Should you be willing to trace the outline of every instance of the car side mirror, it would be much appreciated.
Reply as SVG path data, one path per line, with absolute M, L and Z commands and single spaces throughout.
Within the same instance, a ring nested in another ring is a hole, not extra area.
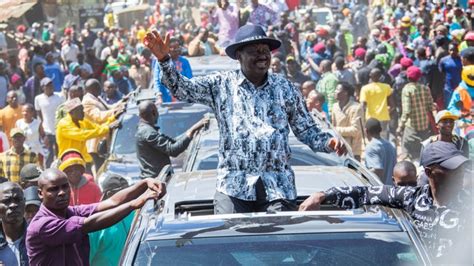
M 108 148 L 107 141 L 105 140 L 101 140 L 98 145 L 98 153 L 101 157 L 106 158 L 108 155 Z

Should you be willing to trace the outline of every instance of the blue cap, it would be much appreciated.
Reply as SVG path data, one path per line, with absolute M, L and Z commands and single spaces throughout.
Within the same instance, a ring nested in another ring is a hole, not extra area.
M 469 159 L 465 157 L 461 151 L 457 149 L 453 143 L 442 141 L 437 141 L 427 145 L 423 150 L 421 156 L 420 163 L 423 167 L 427 167 L 436 164 L 438 164 L 444 168 L 451 170 L 456 169 L 469 160 Z

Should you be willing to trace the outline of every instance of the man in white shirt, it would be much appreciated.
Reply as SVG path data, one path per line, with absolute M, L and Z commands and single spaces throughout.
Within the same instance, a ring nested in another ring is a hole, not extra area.
M 72 62 L 76 62 L 78 61 L 77 56 L 78 55 L 80 51 L 77 45 L 71 42 L 70 38 L 68 37 L 65 38 L 61 51 L 61 56 L 63 59 L 67 64 L 68 65 Z
M 46 77 L 41 80 L 40 84 L 42 88 L 43 93 L 35 97 L 35 108 L 38 113 L 39 118 L 41 119 L 43 128 L 46 136 L 46 140 L 45 141 L 49 143 L 48 148 L 48 155 L 46 159 L 46 168 L 49 168 L 57 152 L 57 146 L 55 136 L 55 116 L 56 110 L 64 101 L 64 99 L 58 95 L 54 93 L 54 89 L 53 84 L 51 78 Z

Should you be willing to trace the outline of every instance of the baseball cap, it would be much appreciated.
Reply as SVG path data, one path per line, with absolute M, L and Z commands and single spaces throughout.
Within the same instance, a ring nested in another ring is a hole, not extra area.
M 20 178 L 22 182 L 33 182 L 37 181 L 41 173 L 41 172 L 37 164 L 31 163 L 24 165 L 20 172 Z
M 15 73 L 11 76 L 10 80 L 12 84 L 14 84 L 18 81 L 21 80 L 21 76 L 16 73 Z
M 326 48 L 324 44 L 322 43 L 318 43 L 313 46 L 313 51 L 316 53 L 321 53 L 325 52 Z
M 86 167 L 86 163 L 83 158 L 82 154 L 77 150 L 75 150 L 71 149 L 67 154 L 63 154 L 61 158 L 61 163 L 58 168 L 59 168 L 59 170 L 63 171 L 67 168 L 74 165 L 80 165 L 84 167 L 85 168 Z
M 464 37 L 464 40 L 469 41 L 474 41 L 474 32 L 472 31 L 468 32 Z
M 286 61 L 287 63 L 291 61 L 295 61 L 295 57 L 291 55 L 290 55 L 286 57 Z
M 113 175 L 112 175 L 107 179 L 103 182 L 102 187 L 104 193 L 108 191 L 112 191 L 116 189 L 128 187 L 129 185 L 127 181 L 124 177 L 115 174 Z
M 413 64 L 413 60 L 407 57 L 403 57 L 400 61 L 401 66 L 407 68 L 412 66 Z
M 417 81 L 421 78 L 422 74 L 421 69 L 415 66 L 409 66 L 406 72 L 407 76 L 410 80 Z
M 460 166 L 470 160 L 465 157 L 461 151 L 457 149 L 453 143 L 442 141 L 437 141 L 429 144 L 422 151 L 420 163 L 423 167 L 427 167 L 436 164 L 438 164 L 444 168 L 451 170 L 457 169 Z
M 15 135 L 20 134 L 24 136 L 25 136 L 25 135 L 24 131 L 18 128 L 13 128 L 10 132 L 10 136 L 12 139 Z
M 41 79 L 40 83 L 40 87 L 41 85 L 42 87 L 47 85 L 53 82 L 52 81 L 49 77 L 43 77 L 45 78 Z
M 366 50 L 363 48 L 357 48 L 354 53 L 355 57 L 362 58 L 364 58 L 366 54 Z
M 411 25 L 411 18 L 407 16 L 404 16 L 401 20 L 401 26 L 407 28 L 405 27 L 410 27 Z
M 449 119 L 458 120 L 459 118 L 458 116 L 454 114 L 447 110 L 443 110 L 439 112 L 438 112 L 435 117 L 435 122 L 438 123 L 442 120 L 445 119 Z
M 41 200 L 38 195 L 38 187 L 36 186 L 32 186 L 27 188 L 24 190 L 25 203 L 25 206 L 31 205 L 31 204 L 39 206 L 41 205 Z
M 466 47 L 468 48 L 464 48 L 460 53 L 461 57 L 469 59 L 469 58 L 474 57 L 474 47 Z

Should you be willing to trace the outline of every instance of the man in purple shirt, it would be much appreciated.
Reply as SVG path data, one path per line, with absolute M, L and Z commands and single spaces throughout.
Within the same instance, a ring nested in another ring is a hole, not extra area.
M 132 211 L 142 207 L 148 199 L 160 199 L 166 192 L 165 185 L 154 179 L 145 179 L 128 188 L 121 191 L 104 201 L 94 204 L 69 207 L 70 187 L 66 175 L 58 169 L 46 169 L 38 179 L 39 195 L 42 200 L 42 204 L 38 212 L 31 222 L 27 230 L 26 244 L 30 265 L 89 265 L 89 246 L 88 233 L 100 230 L 111 226 L 123 219 Z

